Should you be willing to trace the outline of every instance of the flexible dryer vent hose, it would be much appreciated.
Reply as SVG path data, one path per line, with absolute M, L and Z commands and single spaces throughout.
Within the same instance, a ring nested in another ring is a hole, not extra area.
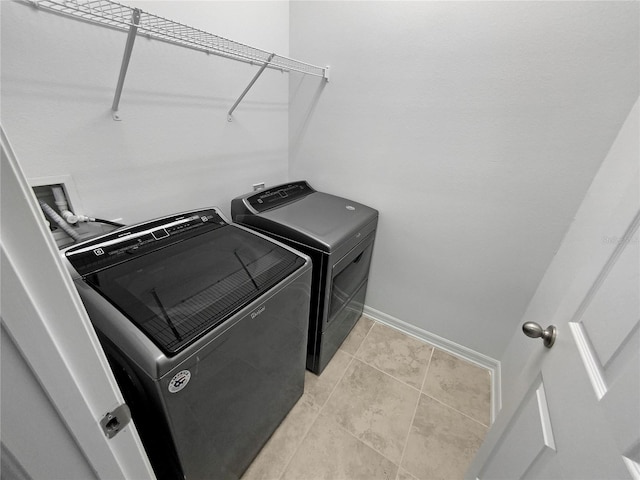
M 67 223 L 61 216 L 56 213 L 54 209 L 40 199 L 39 203 L 44 213 L 62 229 L 68 235 L 75 241 L 80 240 L 80 235 L 70 227 Z

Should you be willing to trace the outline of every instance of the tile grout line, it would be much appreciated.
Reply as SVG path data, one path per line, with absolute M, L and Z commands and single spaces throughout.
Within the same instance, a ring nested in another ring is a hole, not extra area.
M 320 405 L 318 411 L 313 420 L 302 436 L 291 456 L 287 461 L 282 471 L 278 477 L 281 480 L 286 472 L 293 459 L 304 441 L 307 437 L 312 428 L 318 420 L 325 407 L 338 385 L 342 380 L 348 369 L 355 359 L 355 355 L 352 355 L 341 349 L 342 352 L 351 357 L 351 358 L 344 371 L 334 386 L 324 403 Z M 373 327 L 373 323 L 371 327 L 363 339 L 360 345 L 356 351 L 357 352 Z
M 421 394 L 419 394 L 416 403 L 411 421 L 409 427 L 405 440 L 399 464 L 399 469 L 403 468 L 413 476 L 413 472 L 406 468 L 402 466 L 405 456 L 412 428 L 413 427 L 418 408 L 419 407 Z
M 355 356 L 368 336 L 373 327 L 373 323 L 369 330 L 363 338 L 363 339 L 355 353 L 353 355 L 346 351 L 341 349 L 340 350 L 347 355 L 351 357 L 349 362 L 339 378 L 331 390 L 325 401 L 320 407 L 320 413 L 328 403 L 331 397 L 335 391 L 337 387 L 343 379 L 347 371 L 353 362 L 356 358 Z
M 466 417 L 483 426 L 489 429 L 489 425 L 487 425 L 468 414 L 437 398 L 432 395 L 425 392 L 424 390 L 428 373 L 428 369 L 425 376 L 421 390 L 421 393 L 447 407 L 454 411 L 459 413 Z M 447 352 L 440 349 L 437 350 L 448 355 L 452 355 Z M 432 354 L 432 358 L 436 350 L 435 346 Z M 430 358 L 429 367 L 431 363 L 431 359 Z
M 399 471 L 401 467 L 404 460 L 405 455 L 408 444 L 409 438 L 411 434 L 411 430 L 414 424 L 416 416 L 422 393 L 422 389 L 426 380 L 433 355 L 435 348 L 434 346 L 427 362 L 427 366 L 420 391 L 419 392 L 413 414 L 405 440 L 399 464 Z M 406 469 L 411 475 L 414 473 Z
M 422 392 L 422 394 L 437 402 L 446 407 L 466 417 L 476 423 L 488 429 L 490 427 L 489 426 L 474 418 L 468 414 L 459 410 L 456 408 L 448 404 L 443 401 L 436 398 L 424 392 Z
M 282 479 L 289 466 L 299 449 L 303 442 L 306 438 L 311 430 L 311 429 L 319 417 L 321 409 L 319 409 L 315 416 L 313 420 L 305 431 L 293 452 L 287 460 L 282 470 L 277 478 Z
M 276 479 L 282 480 L 285 476 L 286 472 L 298 453 L 304 441 L 308 438 L 311 431 L 318 422 L 338 387 L 344 379 L 350 367 L 357 361 L 412 389 L 417 390 L 418 394 L 414 410 L 405 439 L 401 455 L 397 464 L 385 454 L 366 442 L 331 418 L 327 418 L 342 431 L 346 433 L 357 442 L 375 452 L 388 461 L 397 468 L 395 480 L 403 469 L 402 465 L 405 458 L 411 432 L 415 422 L 422 395 L 467 418 L 475 423 L 489 429 L 487 425 L 441 400 L 428 394 L 423 391 L 425 387 L 435 352 L 437 347 L 424 341 L 420 342 L 433 348 L 428 358 L 425 372 L 419 387 L 415 387 L 369 363 L 365 360 L 357 357 L 371 334 L 376 324 L 385 325 L 367 317 L 372 323 L 352 355 L 346 350 L 339 349 L 345 354 L 351 357 L 343 371 L 332 388 L 326 399 L 321 405 L 317 404 L 318 410 L 301 437 Z M 414 477 L 412 472 L 406 469 L 404 471 Z
M 372 450 L 394 465 L 400 469 L 400 465 L 392 460 L 385 454 L 381 452 L 377 449 L 356 436 L 355 434 L 344 427 L 337 422 L 332 418 L 327 419 L 334 424 L 340 429 L 345 432 L 352 437 L 358 442 L 362 444 L 366 447 Z
M 378 322 L 372 319 L 370 319 L 372 322 L 371 326 L 367 332 L 366 333 L 355 352 L 354 351 L 353 357 L 355 358 L 359 351 L 360 351 L 366 340 L 369 336 L 374 327 Z M 368 318 L 370 317 L 365 317 Z
M 282 480 L 288 468 L 313 427 L 319 419 L 326 406 L 353 363 L 357 361 L 385 375 L 414 390 L 418 391 L 417 399 L 413 414 L 405 440 L 404 445 L 400 459 L 397 464 L 392 460 L 372 446 L 362 440 L 331 418 L 330 420 L 339 428 L 357 441 L 373 451 L 377 453 L 397 467 L 396 479 L 400 472 L 405 456 L 411 429 L 414 423 L 421 397 L 423 394 L 429 398 L 458 413 L 478 424 L 487 428 L 488 426 L 442 401 L 423 392 L 426 381 L 432 361 L 433 356 L 437 348 L 427 342 L 422 342 L 432 347 L 432 351 L 429 357 L 426 370 L 420 388 L 413 386 L 378 368 L 362 359 L 356 357 L 375 326 L 378 322 L 370 318 L 373 323 L 363 338 L 354 354 L 341 349 L 342 352 L 351 357 L 347 365 L 342 374 L 333 387 L 325 402 L 321 405 L 317 413 L 294 450 L 284 467 L 278 478 Z M 414 477 L 413 473 L 405 469 L 410 474 Z
M 422 393 L 422 387 L 424 384 L 424 380 L 426 377 L 426 371 L 424 377 L 421 383 L 421 387 L 417 387 L 408 383 L 392 374 L 380 369 L 376 366 L 371 364 L 364 359 L 356 357 L 356 355 L 353 355 L 354 358 L 364 364 L 388 376 L 404 385 L 416 390 L 420 393 Z M 425 343 L 427 345 L 432 348 L 432 352 L 430 353 L 429 358 L 427 362 L 427 371 L 429 366 L 431 358 L 436 347 L 430 345 Z M 360 347 L 359 347 L 355 354 L 359 353 Z M 361 345 L 364 344 L 364 338 Z M 374 323 L 380 323 L 375 321 L 374 321 Z M 368 335 L 365 336 L 365 340 Z
M 372 365 L 363 359 L 354 357 L 354 361 L 355 360 L 383 374 L 400 383 L 404 386 L 406 386 L 418 392 L 418 393 L 422 393 L 420 389 L 403 381 L 389 373 L 382 370 L 374 365 Z
M 372 326 L 371 326 L 353 355 L 345 351 L 343 352 L 352 357 L 339 380 L 337 381 L 327 399 L 322 406 L 316 418 L 313 423 L 315 423 L 328 403 L 340 383 L 344 378 L 347 371 L 353 363 L 355 361 L 362 363 L 390 377 L 395 380 L 399 380 L 394 377 L 372 366 L 355 356 L 358 352 L 373 329 L 374 325 L 379 322 L 373 321 Z M 372 446 L 368 444 L 334 420 L 333 418 L 328 419 L 333 422 L 336 426 L 352 437 L 358 442 L 377 453 L 392 464 L 397 467 L 396 478 L 400 468 L 400 465 L 396 463 Z
M 337 387 L 343 379 L 347 371 L 353 362 L 356 358 L 355 356 L 368 336 L 373 327 L 373 323 L 369 330 L 363 338 L 363 339 L 355 353 L 353 355 L 348 352 L 341 350 L 342 352 L 351 357 L 349 362 L 339 378 L 331 390 L 325 401 L 320 407 L 320 413 L 322 412 L 332 396 L 335 391 Z
M 342 381 L 346 372 L 352 363 L 355 358 L 352 355 L 345 351 L 342 352 L 351 357 L 344 371 L 332 389 L 330 393 L 325 401 L 322 405 L 318 405 L 319 407 L 318 412 L 308 428 L 303 435 L 297 445 L 293 453 L 286 463 L 285 467 L 278 478 L 281 479 L 285 476 L 284 475 L 296 454 L 300 448 L 302 444 L 315 424 L 318 420 L 322 412 L 329 401 L 338 384 Z
M 344 371 L 336 383 L 333 387 L 330 393 L 324 403 L 321 407 L 320 409 L 320 413 L 321 413 L 329 402 L 336 389 L 345 376 L 347 371 L 350 367 L 354 360 L 356 360 L 355 357 L 347 353 L 347 355 L 348 355 L 352 356 Z
M 436 350 L 436 347 L 432 347 L 432 351 L 430 357 L 429 355 L 429 360 L 427 366 L 424 377 L 421 384 L 420 390 L 421 394 L 423 392 L 426 381 L 434 354 Z

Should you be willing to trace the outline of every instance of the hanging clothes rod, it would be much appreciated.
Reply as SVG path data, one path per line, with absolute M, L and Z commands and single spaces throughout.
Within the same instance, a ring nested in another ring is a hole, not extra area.
M 120 74 L 112 108 L 112 112 L 115 120 L 120 120 L 118 113 L 119 101 L 136 35 L 141 35 L 176 45 L 260 66 L 260 70 L 228 113 L 228 118 L 262 72 L 267 68 L 288 72 L 294 71 L 307 75 L 317 76 L 329 81 L 329 67 L 321 67 L 289 58 L 238 42 L 131 7 L 109 0 L 21 0 L 41 9 L 95 24 L 128 32 Z

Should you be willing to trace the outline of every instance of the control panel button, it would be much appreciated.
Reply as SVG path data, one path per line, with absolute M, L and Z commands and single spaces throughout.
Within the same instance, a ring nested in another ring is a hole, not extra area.
M 168 237 L 169 235 L 168 231 L 164 228 L 162 228 L 151 232 L 153 237 L 157 240 Z

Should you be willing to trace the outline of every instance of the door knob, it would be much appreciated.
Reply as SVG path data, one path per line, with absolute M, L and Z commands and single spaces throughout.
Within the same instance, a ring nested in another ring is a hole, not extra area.
M 544 329 L 536 322 L 525 322 L 522 327 L 523 332 L 529 337 L 534 338 L 543 338 L 544 347 L 551 348 L 555 342 L 557 329 L 553 324 Z

